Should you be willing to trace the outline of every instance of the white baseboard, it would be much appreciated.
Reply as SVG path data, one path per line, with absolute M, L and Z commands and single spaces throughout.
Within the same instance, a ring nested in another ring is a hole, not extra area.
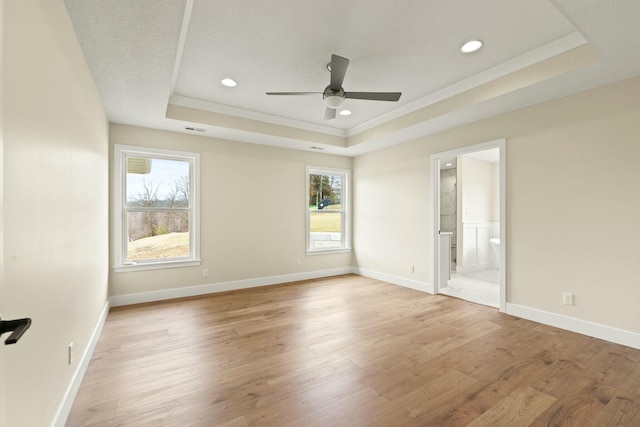
M 354 269 L 350 267 L 339 268 L 282 275 L 208 284 L 202 285 L 171 289 L 112 296 L 109 301 L 112 307 L 143 303 L 164 300 L 195 296 L 228 291 L 278 284 L 334 276 L 354 273 Z
M 362 268 L 354 267 L 351 272 L 359 275 L 372 278 L 393 284 L 432 294 L 434 294 L 434 286 L 430 283 L 422 282 L 388 274 Z
M 604 325 L 536 309 L 515 304 L 507 303 L 506 308 L 506 313 L 510 315 L 518 317 L 567 330 L 589 336 L 601 339 L 633 348 L 640 349 L 640 333 L 633 332 Z
M 83 353 L 64 395 L 51 424 L 52 427 L 63 427 L 66 422 L 77 394 L 98 341 L 107 317 L 110 307 L 108 300 L 104 308 L 92 333 L 89 341 Z

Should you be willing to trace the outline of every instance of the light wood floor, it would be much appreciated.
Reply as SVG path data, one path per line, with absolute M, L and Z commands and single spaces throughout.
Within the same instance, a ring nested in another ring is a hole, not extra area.
M 640 351 L 501 314 L 495 309 L 444 296 L 434 296 L 358 276 L 351 275 L 122 308 L 111 310 L 66 426 L 466 426 L 640 426 Z

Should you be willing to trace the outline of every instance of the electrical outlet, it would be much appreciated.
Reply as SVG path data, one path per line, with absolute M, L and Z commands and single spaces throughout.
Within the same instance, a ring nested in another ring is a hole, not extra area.
M 70 365 L 73 363 L 74 359 L 74 344 L 75 343 L 71 342 L 68 347 L 68 364 Z
M 204 268 L 202 271 L 202 275 L 203 277 L 207 277 L 209 276 L 209 272 L 207 268 Z
M 300 259 L 297 259 L 296 261 L 296 265 L 297 267 L 301 267 L 302 265 L 302 263 Z
M 409 271 L 410 273 L 414 273 L 415 269 L 414 265 L 410 265 L 409 267 Z
M 573 305 L 573 297 L 574 297 L 572 293 L 565 293 L 567 292 L 563 293 L 563 304 L 568 305 Z

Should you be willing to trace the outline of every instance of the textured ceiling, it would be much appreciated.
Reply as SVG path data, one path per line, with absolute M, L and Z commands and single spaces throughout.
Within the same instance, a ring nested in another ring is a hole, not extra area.
M 205 130 L 204 135 L 303 149 L 319 145 L 336 154 L 354 155 L 498 113 L 640 74 L 640 59 L 628 53 L 640 49 L 640 3 L 635 0 L 537 0 L 455 0 L 417 0 L 400 2 L 389 0 L 319 1 L 305 0 L 238 1 L 196 0 L 65 0 L 67 8 L 111 121 L 177 131 L 194 125 Z M 399 103 L 349 100 L 343 105 L 354 114 L 325 122 L 322 95 L 282 97 L 266 96 L 266 91 L 322 91 L 330 80 L 326 65 L 334 52 L 351 60 L 343 86 L 348 91 L 402 91 Z M 486 43 L 481 51 L 464 56 L 458 48 L 473 37 Z M 224 76 L 238 80 L 237 88 L 226 88 L 219 83 Z

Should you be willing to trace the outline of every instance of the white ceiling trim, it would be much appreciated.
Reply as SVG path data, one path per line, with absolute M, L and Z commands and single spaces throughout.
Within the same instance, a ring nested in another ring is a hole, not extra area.
M 354 136 L 395 119 L 441 101 L 460 94 L 489 82 L 500 78 L 581 46 L 587 44 L 587 40 L 582 35 L 576 31 L 532 50 L 512 59 L 423 97 L 362 124 L 347 130 L 347 137 Z
M 173 73 L 171 83 L 171 89 L 170 94 L 174 93 L 177 80 L 181 63 L 187 36 L 193 8 L 194 0 L 186 0 L 185 9 L 181 29 L 178 43 L 176 56 L 173 69 Z
M 189 131 L 184 128 L 192 126 L 192 122 L 182 120 L 170 119 L 169 122 L 180 124 L 180 132 L 200 136 L 246 143 L 248 142 L 260 145 L 283 148 L 298 150 L 318 152 L 325 154 L 333 154 L 343 156 L 348 156 L 343 147 L 328 144 L 266 134 L 258 132 L 254 132 L 205 124 L 197 127 L 204 129 L 204 132 L 199 132 Z M 176 132 L 173 126 L 168 126 L 165 130 Z
M 216 113 L 223 114 L 285 126 L 310 131 L 346 138 L 346 131 L 341 129 L 332 128 L 287 118 L 225 105 L 213 103 L 208 101 L 172 94 L 169 99 L 170 104 Z

